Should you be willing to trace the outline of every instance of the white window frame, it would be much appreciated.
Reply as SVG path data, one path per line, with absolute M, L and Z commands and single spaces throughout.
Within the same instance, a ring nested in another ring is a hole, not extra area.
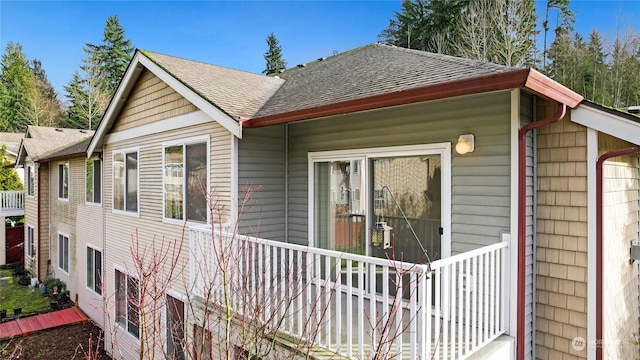
M 63 201 L 69 201 L 70 191 L 70 168 L 69 161 L 58 162 L 58 200 Z M 66 172 L 66 184 L 61 182 L 65 177 Z M 65 184 L 66 186 L 66 197 L 64 197 L 64 190 Z
M 35 236 L 35 227 L 30 225 L 27 225 L 27 235 L 26 250 L 26 254 L 25 254 L 28 258 L 33 259 L 36 257 L 37 250 Z
M 26 196 L 31 197 L 35 197 L 36 192 L 35 191 L 36 186 L 35 171 L 35 164 L 33 163 L 28 163 L 26 167 L 25 175 L 26 177 L 25 182 L 26 192 Z
M 103 181 L 104 177 L 103 174 L 104 168 L 102 159 L 96 158 L 90 158 L 85 161 L 85 203 L 93 205 L 101 205 L 102 203 L 103 195 L 102 191 L 103 187 Z M 92 201 L 87 201 L 86 187 L 87 185 L 87 171 L 89 165 L 93 166 L 93 180 L 91 185 L 92 191 Z M 99 180 L 99 187 L 98 192 L 96 192 L 95 186 L 96 180 L 95 171 L 96 165 L 96 161 L 99 162 L 100 173 Z M 100 201 L 96 201 L 96 193 L 98 193 Z
M 166 217 L 165 196 L 166 196 L 165 179 L 164 173 L 165 169 L 165 150 L 167 147 L 192 145 L 195 144 L 206 144 L 207 161 L 206 188 L 208 192 L 211 189 L 210 184 L 210 175 L 211 161 L 210 156 L 211 152 L 210 147 L 210 136 L 206 135 L 202 136 L 197 136 L 162 143 L 162 169 L 163 173 L 162 196 L 163 222 L 178 225 L 184 225 L 185 223 L 202 224 L 202 223 L 187 219 L 186 212 L 187 214 L 187 207 L 183 205 L 183 219 L 175 219 Z M 183 203 L 186 199 L 186 186 L 183 186 Z M 207 211 L 207 223 L 211 222 L 209 211 Z M 183 168 L 183 185 L 186 174 Z
M 61 271 L 67 275 L 71 274 L 70 273 L 70 265 L 71 260 L 70 255 L 70 236 L 67 234 L 58 231 L 58 267 Z M 65 264 L 61 264 L 61 260 L 64 261 L 64 255 L 63 250 L 66 250 L 67 268 L 66 270 L 63 266 Z M 66 249 L 64 249 L 64 239 L 66 239 Z
M 429 155 L 441 155 L 441 174 L 442 178 L 441 195 L 441 220 L 443 231 L 441 239 L 441 258 L 451 256 L 451 143 L 442 143 L 384 147 L 314 152 L 308 152 L 308 229 L 309 247 L 316 247 L 315 232 L 315 166 L 315 162 L 322 162 L 344 160 L 363 160 L 363 166 L 359 169 L 360 173 L 365 179 L 365 209 L 373 209 L 371 195 L 372 191 L 370 181 L 371 172 L 369 159 L 392 157 L 399 157 Z M 372 228 L 372 218 L 367 210 L 365 229 Z M 366 243 L 370 244 L 371 233 L 366 231 Z M 370 251 L 369 246 L 366 253 Z
M 117 278 L 116 271 L 124 274 L 125 278 L 125 298 L 127 302 L 125 308 L 125 324 L 124 326 L 118 322 L 118 311 L 117 304 L 114 304 L 114 319 L 116 328 L 121 330 L 128 334 L 132 338 L 139 342 L 140 340 L 140 330 L 141 326 L 140 315 L 140 309 L 138 305 L 138 335 L 131 333 L 128 327 L 129 321 L 129 313 L 128 286 L 129 278 L 137 279 L 139 287 L 140 282 L 138 278 L 134 276 L 128 271 L 114 264 L 114 301 L 117 301 L 117 293 L 118 289 L 115 287 Z M 140 294 L 140 290 L 138 287 L 138 301 Z
M 112 174 L 112 213 L 138 217 L 140 216 L 140 170 L 141 166 L 140 151 L 139 147 L 132 147 L 130 148 L 120 149 L 112 151 L 112 164 L 111 168 Z M 127 210 L 127 206 L 126 197 L 127 197 L 126 178 L 125 179 L 125 187 L 123 190 L 124 204 L 122 210 L 115 208 L 115 173 L 113 168 L 115 163 L 114 159 L 117 154 L 123 154 L 125 158 L 125 167 L 124 171 L 125 177 L 127 172 L 126 165 L 126 154 L 136 153 L 137 159 L 137 169 L 136 173 L 137 179 L 137 202 L 136 211 L 131 211 Z
M 93 252 L 92 259 L 93 280 L 93 284 L 90 286 L 88 283 L 88 279 L 87 277 L 85 282 L 86 288 L 97 296 L 102 297 L 102 294 L 104 286 L 104 264 L 103 253 L 102 249 L 96 246 L 87 243 L 86 246 L 87 250 L 91 250 Z M 96 273 L 95 269 L 96 261 L 95 262 L 96 256 L 96 252 L 100 252 L 101 266 L 100 271 L 101 285 L 100 292 L 95 290 L 96 286 Z M 85 274 L 85 278 L 87 275 L 89 267 L 88 261 Z

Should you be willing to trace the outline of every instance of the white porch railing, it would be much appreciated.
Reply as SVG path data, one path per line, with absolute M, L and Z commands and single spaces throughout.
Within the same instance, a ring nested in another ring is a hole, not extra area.
M 378 353 L 378 358 L 419 359 L 464 359 L 505 332 L 506 285 L 504 273 L 508 244 L 503 242 L 433 262 L 430 266 L 369 257 L 237 235 L 217 231 L 213 240 L 211 229 L 191 228 L 190 233 L 190 274 L 195 293 L 220 305 L 228 304 L 238 314 L 258 319 L 265 328 L 274 329 L 305 341 L 306 345 L 323 347 L 346 356 L 364 359 Z
M 24 210 L 24 191 L 0 191 L 0 212 L 12 211 L 17 210 Z

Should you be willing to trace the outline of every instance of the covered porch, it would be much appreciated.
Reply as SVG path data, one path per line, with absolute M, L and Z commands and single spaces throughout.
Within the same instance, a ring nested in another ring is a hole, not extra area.
M 0 191 L 0 266 L 9 263 L 23 261 L 24 254 L 24 246 L 22 237 L 11 236 L 7 238 L 6 218 L 16 216 L 24 216 L 25 212 L 24 207 L 24 191 L 19 190 L 17 191 Z
M 20 190 L 15 191 L 0 191 L 0 216 L 4 217 L 15 216 L 24 216 L 24 191 Z
M 509 244 L 501 242 L 424 264 L 407 263 L 396 259 L 384 259 L 245 236 L 219 229 L 212 231 L 210 227 L 190 228 L 190 279 L 196 294 L 223 307 L 230 307 L 241 317 L 250 317 L 255 324 L 293 339 L 297 349 L 321 348 L 331 353 L 353 358 L 440 359 L 464 359 L 480 352 L 506 332 L 508 293 Z

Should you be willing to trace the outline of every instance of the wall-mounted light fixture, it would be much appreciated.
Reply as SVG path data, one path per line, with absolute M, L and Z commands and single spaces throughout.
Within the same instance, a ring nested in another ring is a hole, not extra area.
M 472 134 L 467 134 L 463 135 L 460 135 L 458 141 L 458 142 L 455 147 L 457 153 L 463 155 L 474 151 L 475 146 L 474 141 L 474 135 Z

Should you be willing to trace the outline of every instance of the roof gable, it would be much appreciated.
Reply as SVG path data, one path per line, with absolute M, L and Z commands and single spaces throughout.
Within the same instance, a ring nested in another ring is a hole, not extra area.
M 32 161 L 40 161 L 82 153 L 86 150 L 89 141 L 94 133 L 93 131 L 85 130 L 36 126 L 29 126 L 21 143 L 16 163 L 24 163 L 26 156 L 30 157 Z
M 284 80 L 218 66 L 146 51 L 143 54 L 182 83 L 227 114 L 235 119 L 254 116 L 271 96 L 277 91 L 284 82 Z
M 113 125 L 143 69 L 150 71 L 209 117 L 219 123 L 237 137 L 242 136 L 240 118 L 253 116 L 264 103 L 282 84 L 282 80 L 203 63 L 146 51 L 136 51 L 134 56 L 120 84 L 105 113 L 87 150 L 88 156 L 101 145 L 104 138 Z

